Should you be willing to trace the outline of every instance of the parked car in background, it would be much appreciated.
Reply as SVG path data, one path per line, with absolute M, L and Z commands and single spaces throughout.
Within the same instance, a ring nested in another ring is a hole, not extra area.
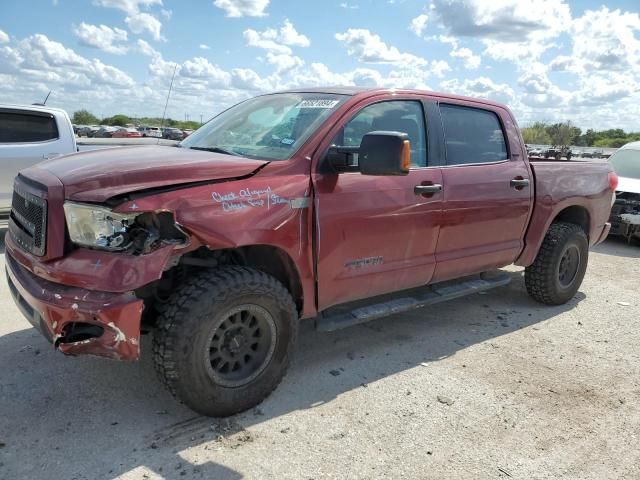
M 549 158 L 553 158 L 556 160 L 560 160 L 563 156 L 568 160 L 570 160 L 572 156 L 572 152 L 569 146 L 553 146 L 549 148 L 545 153 L 544 151 L 544 157 L 548 159 Z
M 166 139 L 175 140 L 181 140 L 186 137 L 184 137 L 183 131 L 177 128 L 164 128 L 162 138 Z
M 75 137 L 70 119 L 64 110 L 44 106 L 0 104 L 0 225 L 6 225 L 9 216 L 14 187 L 14 178 L 19 171 L 47 159 L 51 159 L 77 151 Z M 34 204 L 42 203 L 42 200 L 34 199 Z M 31 198 L 28 193 L 24 192 L 27 198 Z
M 629 241 L 633 239 L 640 240 L 640 142 L 633 142 L 625 145 L 618 150 L 609 158 L 609 162 L 620 179 L 616 192 L 616 198 L 611 211 L 610 222 L 612 226 L 610 234 L 621 236 Z
M 77 133 L 78 137 L 93 137 L 93 135 L 102 127 L 93 125 L 94 126 L 84 126 L 78 129 Z
M 540 157 L 544 156 L 544 153 L 542 149 L 538 147 L 531 147 L 531 148 L 528 152 L 529 157 Z
M 111 136 L 113 138 L 141 138 L 142 134 L 135 128 L 127 128 L 121 127 L 116 130 Z
M 185 138 L 192 134 L 194 130 L 192 129 L 183 129 L 183 138 Z
M 143 126 L 142 129 L 141 133 L 143 137 L 147 137 L 162 138 L 162 132 L 160 128 L 159 127 L 155 127 Z
M 49 235 L 31 234 L 18 219 L 9 221 L 5 259 L 9 289 L 22 312 L 63 354 L 89 354 L 124 360 L 139 359 L 141 332 L 153 330 L 153 358 L 162 381 L 184 403 L 201 414 L 224 417 L 252 407 L 269 395 L 282 380 L 295 348 L 301 318 L 314 319 L 317 330 L 331 331 L 507 284 L 513 275 L 493 271 L 513 263 L 525 268 L 523 282 L 531 298 L 548 305 L 566 304 L 578 291 L 587 268 L 589 246 L 599 244 L 609 233 L 608 219 L 617 178 L 606 162 L 529 161 L 514 116 L 506 106 L 486 100 L 415 90 L 342 88 L 278 92 L 247 100 L 218 115 L 175 148 L 166 146 L 126 147 L 85 152 L 23 170 L 17 180 L 13 211 L 24 212 L 25 189 L 41 203 L 38 231 Z
M 118 127 L 104 126 L 94 133 L 93 137 L 96 138 L 111 138 L 111 137 L 118 129 Z

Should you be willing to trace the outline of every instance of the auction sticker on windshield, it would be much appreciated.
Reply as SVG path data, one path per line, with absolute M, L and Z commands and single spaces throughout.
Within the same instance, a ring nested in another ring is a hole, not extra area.
M 339 100 L 319 99 L 307 99 L 301 101 L 295 108 L 313 108 L 330 109 L 336 106 L 340 102 Z

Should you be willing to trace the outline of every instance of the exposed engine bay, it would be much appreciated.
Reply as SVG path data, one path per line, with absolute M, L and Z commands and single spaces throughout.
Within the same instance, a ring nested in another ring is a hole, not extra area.
M 640 194 L 636 193 L 618 192 L 616 195 L 616 199 L 611 211 L 610 221 L 612 225 L 610 235 L 623 236 L 627 241 L 636 240 L 640 240 Z

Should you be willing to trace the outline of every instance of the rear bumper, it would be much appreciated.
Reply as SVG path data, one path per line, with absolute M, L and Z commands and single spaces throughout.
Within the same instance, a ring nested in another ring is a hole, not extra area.
M 13 299 L 28 321 L 35 327 L 64 354 L 73 355 L 87 354 L 122 360 L 137 360 L 139 356 L 140 321 L 144 303 L 132 293 L 116 293 L 102 292 L 73 287 L 51 282 L 35 275 L 22 266 L 6 252 L 6 276 Z M 86 332 L 81 337 L 73 335 L 79 328 Z

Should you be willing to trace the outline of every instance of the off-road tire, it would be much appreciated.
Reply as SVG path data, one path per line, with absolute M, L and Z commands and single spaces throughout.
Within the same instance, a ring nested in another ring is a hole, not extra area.
M 564 222 L 556 222 L 551 224 L 533 264 L 525 268 L 525 284 L 529 295 L 538 302 L 550 305 L 560 305 L 565 303 L 575 296 L 584 278 L 588 261 L 588 240 L 586 234 L 580 226 Z M 560 280 L 560 265 L 563 258 L 568 249 L 576 249 L 579 253 L 579 264 L 574 277 L 568 284 L 563 285 Z
M 195 275 L 178 288 L 159 318 L 153 340 L 153 354 L 156 370 L 161 380 L 172 394 L 200 414 L 218 417 L 227 416 L 249 409 L 260 403 L 279 385 L 287 370 L 297 339 L 299 321 L 296 307 L 291 296 L 284 286 L 274 278 L 262 272 L 246 267 L 226 266 Z M 224 314 L 241 305 L 256 305 L 269 313 L 275 327 L 271 357 L 257 376 L 241 386 L 225 386 L 215 381 L 209 364 L 210 338 Z

